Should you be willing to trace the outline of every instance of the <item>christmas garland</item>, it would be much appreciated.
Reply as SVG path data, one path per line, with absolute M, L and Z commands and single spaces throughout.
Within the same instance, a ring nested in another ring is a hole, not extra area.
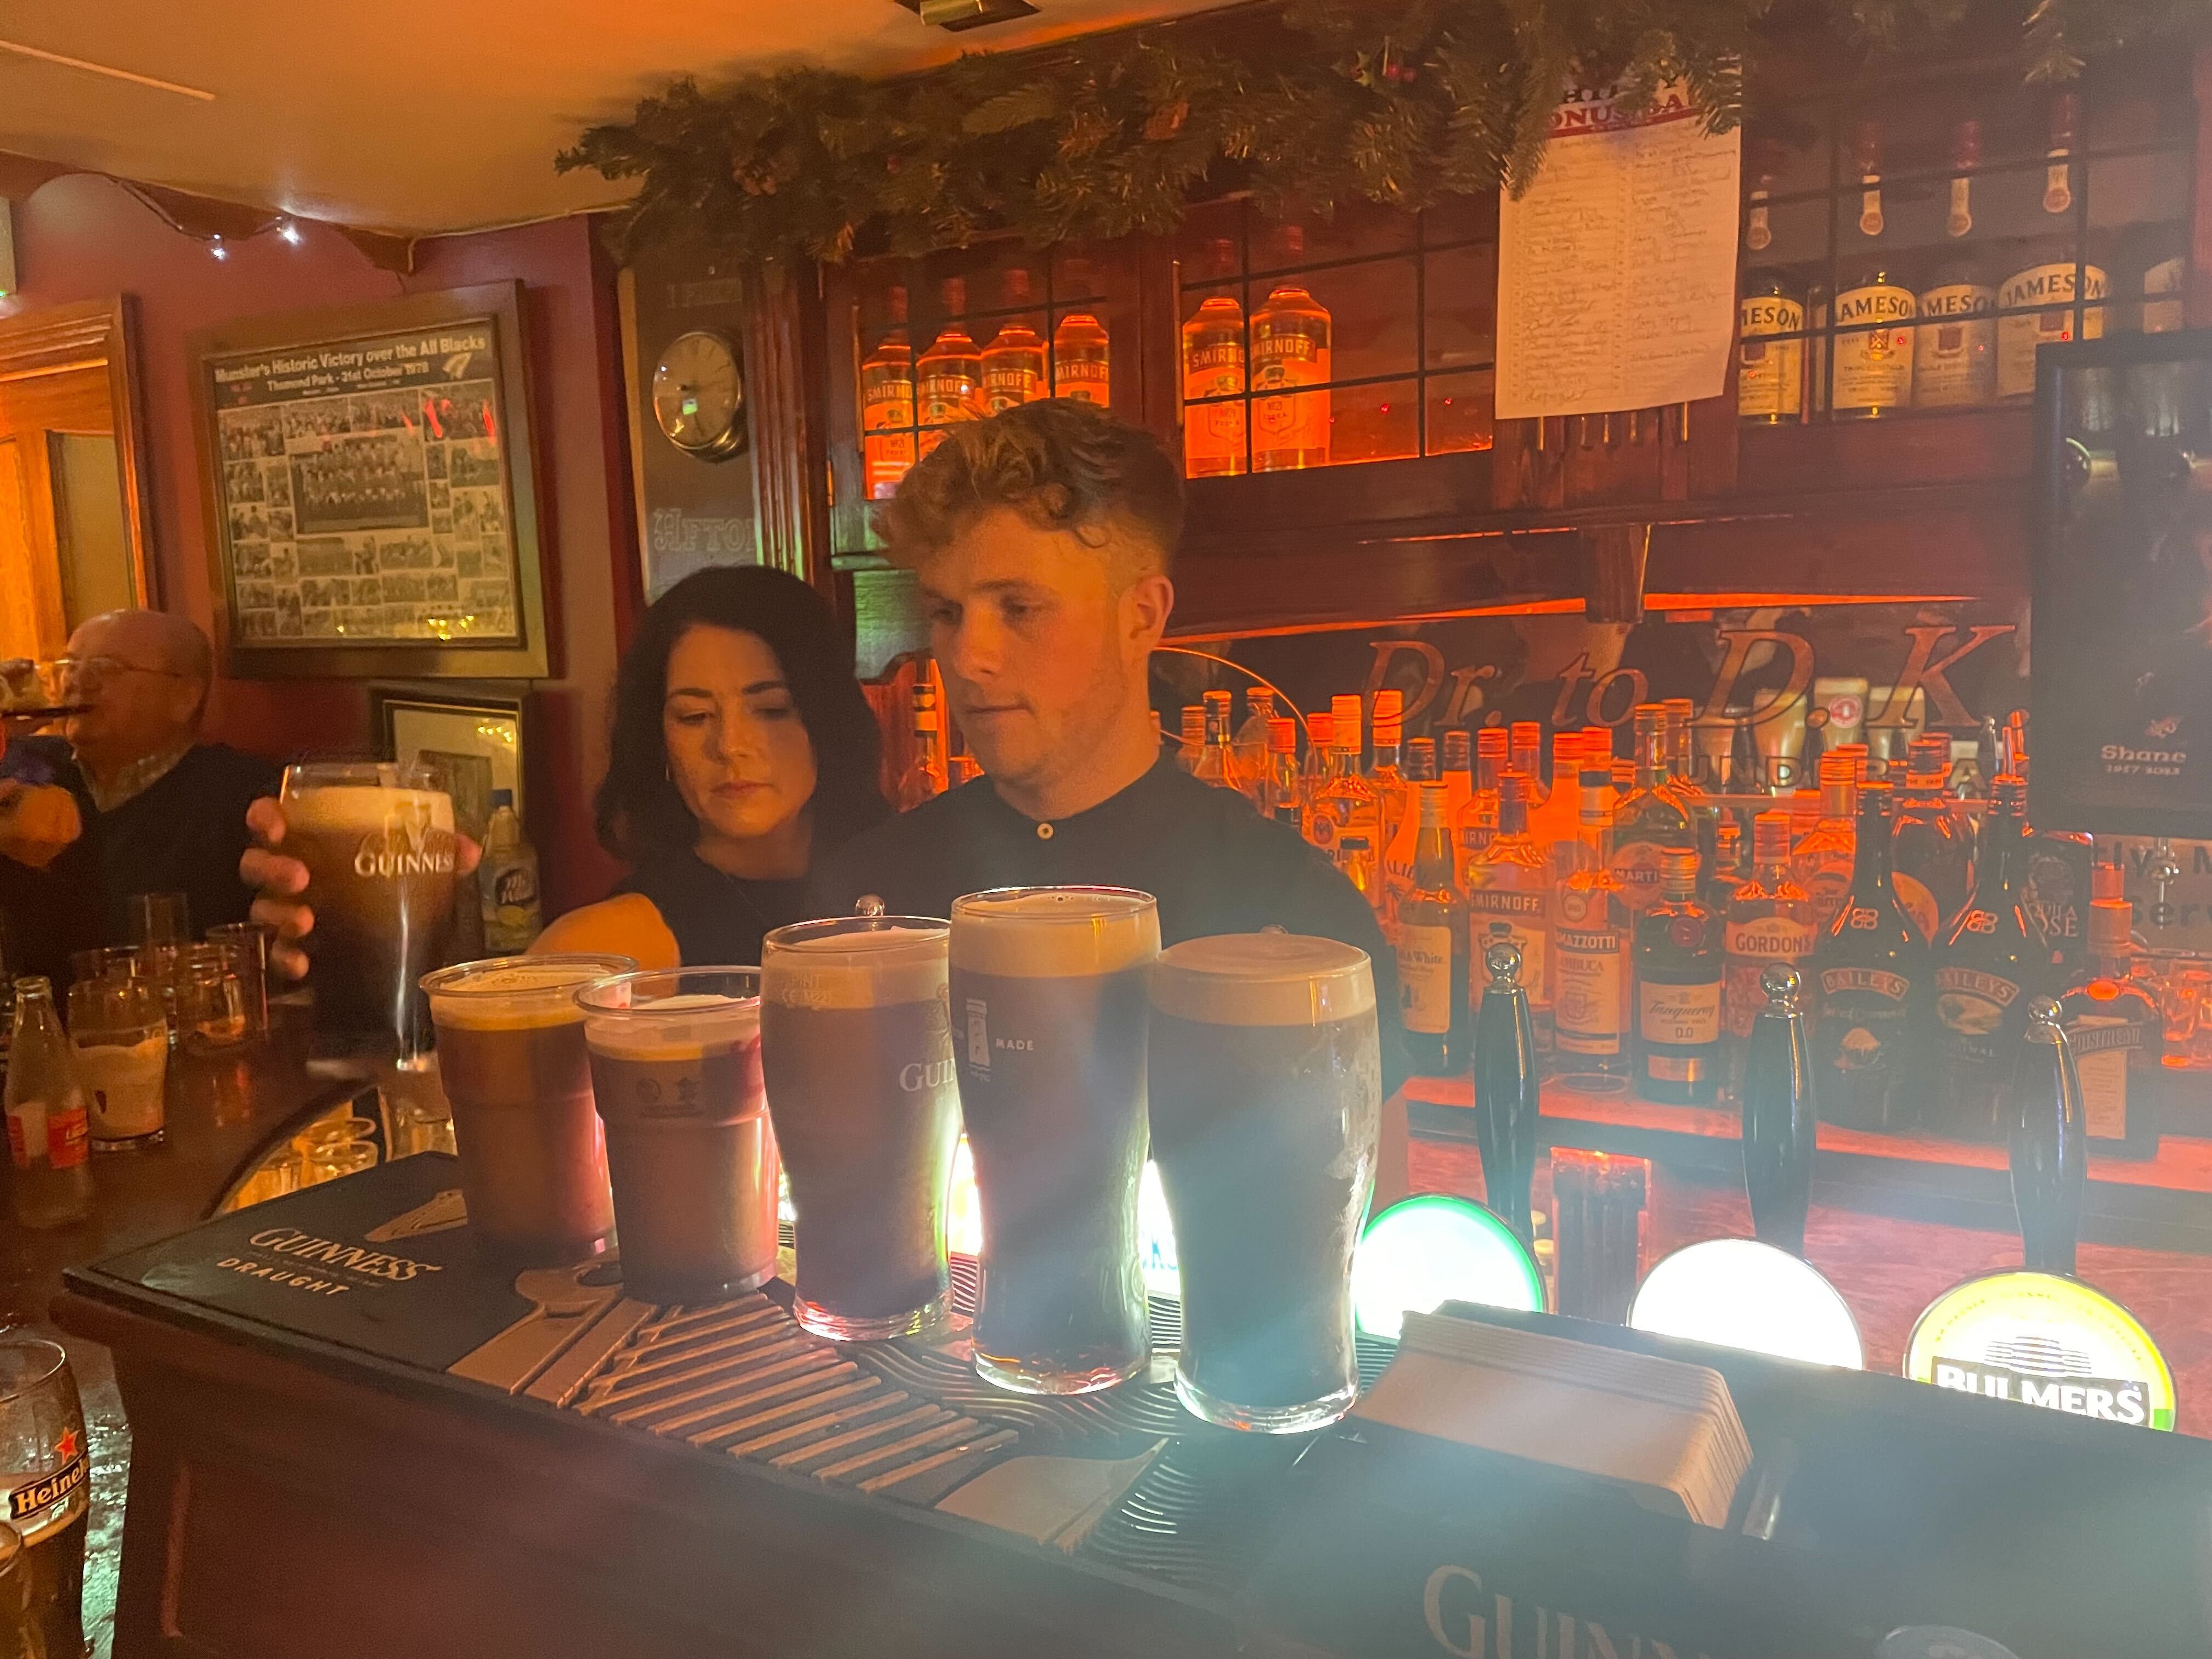
M 611 229 L 624 254 L 661 240 L 704 240 L 740 260 L 922 254 L 1010 231 L 1036 246 L 1172 229 L 1188 202 L 1248 189 L 1266 212 L 1324 214 L 1354 200 L 1415 210 L 1449 195 L 1524 188 L 1539 167 L 1547 125 L 1569 74 L 1626 86 L 1632 107 L 1682 80 L 1717 131 L 1741 118 L 1743 70 L 1775 38 L 1774 0 L 1292 0 L 1280 9 L 1083 37 L 1044 52 L 973 53 L 931 72 L 884 82 L 808 68 L 747 77 L 711 94 L 687 76 L 641 102 L 631 123 L 590 128 L 556 166 L 642 182 Z M 2056 82 L 2077 75 L 2086 54 L 2180 30 L 2203 15 L 2203 0 L 2001 0 L 2018 13 L 2024 74 Z M 1929 49 L 1959 25 L 1973 0 L 1800 0 L 1789 21 L 1801 35 L 1809 21 L 1854 52 Z

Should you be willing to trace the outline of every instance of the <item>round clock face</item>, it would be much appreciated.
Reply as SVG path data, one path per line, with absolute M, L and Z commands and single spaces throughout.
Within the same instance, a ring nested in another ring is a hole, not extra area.
M 704 459 L 719 459 L 735 453 L 743 445 L 744 389 L 736 352 L 729 341 L 718 333 L 695 330 L 671 342 L 653 373 L 652 401 L 658 426 L 668 441 L 685 453 Z

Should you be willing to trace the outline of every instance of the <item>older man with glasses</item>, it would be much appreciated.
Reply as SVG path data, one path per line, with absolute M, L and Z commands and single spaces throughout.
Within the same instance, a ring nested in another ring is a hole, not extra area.
M 199 737 L 214 672 L 208 640 L 191 621 L 161 611 L 131 609 L 94 617 L 80 625 L 68 644 L 70 698 L 88 706 L 65 720 L 63 738 L 37 737 L 15 741 L 0 758 L 0 904 L 8 923 L 10 969 L 65 976 L 67 951 L 93 944 L 126 942 L 125 903 L 133 893 L 179 891 L 187 895 L 192 929 L 246 920 L 253 894 L 238 880 L 239 861 L 250 840 L 244 813 L 252 799 L 275 793 L 278 773 L 273 763 Z

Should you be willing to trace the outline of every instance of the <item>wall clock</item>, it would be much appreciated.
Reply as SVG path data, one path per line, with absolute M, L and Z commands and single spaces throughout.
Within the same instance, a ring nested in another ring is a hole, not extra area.
M 689 455 L 708 460 L 724 459 L 743 450 L 746 434 L 744 379 L 737 349 L 726 336 L 711 330 L 695 330 L 680 335 L 667 345 L 653 373 L 651 392 L 652 408 L 659 430 L 671 444 Z

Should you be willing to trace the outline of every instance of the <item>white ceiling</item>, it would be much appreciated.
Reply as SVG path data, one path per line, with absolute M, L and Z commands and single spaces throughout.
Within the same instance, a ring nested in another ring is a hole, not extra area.
M 971 50 L 995 49 L 1219 4 L 1221 0 L 1042 0 L 1039 16 L 956 35 L 929 28 L 893 0 L 473 0 L 421 5 L 337 0 L 12 0 L 0 7 L 0 40 L 216 94 L 211 103 L 0 50 L 0 149 L 363 228 L 423 233 L 474 228 L 610 204 L 623 188 L 592 174 L 556 175 L 550 160 L 587 123 L 624 118 L 638 98 L 684 71 L 710 85 L 734 73 L 810 61 L 876 75 L 915 68 Z

